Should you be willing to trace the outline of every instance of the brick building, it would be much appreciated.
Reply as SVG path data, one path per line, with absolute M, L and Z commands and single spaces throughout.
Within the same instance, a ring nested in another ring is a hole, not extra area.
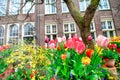
M 25 0 L 0 0 L 0 45 L 10 43 L 14 43 L 14 44 L 23 42 L 24 40 L 28 42 L 32 41 L 34 37 L 36 40 L 38 45 L 39 44 L 44 45 L 45 36 L 47 36 L 51 39 L 54 39 L 59 36 L 62 37 L 64 34 L 66 37 L 70 37 L 74 34 L 75 34 L 80 37 L 80 33 L 78 28 L 70 14 L 68 9 L 63 1 L 64 0 L 45 0 L 44 4 L 38 5 L 34 5 L 30 10 L 31 6 L 35 3 L 31 2 L 29 2 L 23 7 L 21 7 L 25 4 Z M 120 0 L 101 0 L 100 4 L 97 10 L 91 23 L 91 33 L 95 40 L 97 35 L 102 34 L 107 37 L 118 36 L 120 35 L 120 15 L 117 9 L 115 8 L 119 5 L 120 1 Z M 73 0 L 75 3 L 78 9 L 80 10 L 81 14 L 83 14 L 90 2 L 90 0 Z M 41 1 L 39 0 L 35 0 L 34 2 Z M 29 10 L 29 15 L 27 15 L 27 13 Z M 25 17 L 28 16 L 27 18 Z

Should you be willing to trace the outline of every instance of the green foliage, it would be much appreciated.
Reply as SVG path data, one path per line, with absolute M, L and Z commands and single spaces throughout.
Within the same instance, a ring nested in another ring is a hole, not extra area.
M 9 48 L 11 49 L 7 49 L 0 52 L 1 59 L 0 60 L 0 74 L 5 71 L 8 65 L 6 63 L 6 58 L 9 57 L 12 52 L 14 48 Z
M 119 55 L 115 50 L 111 50 L 107 48 L 103 50 L 102 53 L 103 58 L 113 59 L 118 60 Z
M 60 45 L 60 50 L 59 50 L 55 48 L 54 50 L 52 49 L 53 50 L 47 49 L 47 52 L 48 50 L 47 56 L 51 62 L 51 64 L 47 67 L 48 71 L 48 72 L 47 76 L 46 74 L 47 80 L 49 80 L 54 77 L 58 80 L 73 80 L 71 79 L 76 80 L 97 80 L 101 78 L 101 77 L 105 77 L 106 74 L 108 74 L 107 71 L 104 69 L 100 67 L 100 65 L 102 62 L 102 60 L 100 56 L 97 52 L 96 49 L 94 52 L 91 58 L 89 59 L 91 60 L 90 64 L 86 65 L 82 63 L 82 58 L 85 57 L 86 57 L 86 55 L 84 51 L 82 54 L 77 53 L 74 49 L 65 49 L 61 43 Z M 65 55 L 67 56 L 65 60 L 61 59 L 61 55 L 63 54 L 67 54 Z M 106 73 L 103 74 L 102 72 L 103 70 L 106 71 Z

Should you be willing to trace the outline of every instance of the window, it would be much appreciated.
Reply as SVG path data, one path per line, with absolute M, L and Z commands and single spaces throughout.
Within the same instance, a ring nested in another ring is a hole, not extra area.
M 62 0 L 61 5 L 62 3 L 62 12 L 64 13 L 69 12 L 68 8 L 65 2 Z
M 34 35 L 34 27 L 32 23 L 28 23 L 24 25 L 24 35 L 23 39 L 25 43 L 29 44 L 32 43 Z
M 100 0 L 99 7 L 98 5 L 99 9 L 100 10 L 105 10 L 110 9 L 109 3 L 108 0 Z
M 0 45 L 3 45 L 4 41 L 4 27 L 2 26 L 0 26 Z
M 46 25 L 45 28 L 45 35 L 51 40 L 55 40 L 57 36 L 57 28 L 56 24 L 49 24 L 51 25 Z
M 95 26 L 94 22 L 91 22 L 90 26 L 91 34 L 94 40 L 96 39 L 96 33 Z
M 65 23 L 63 27 L 64 32 L 64 36 L 65 35 L 67 39 L 73 36 L 73 34 L 74 36 L 76 32 L 76 28 L 75 23 Z
M 110 19 L 111 20 L 107 19 L 109 20 L 105 19 L 107 20 L 102 20 L 101 23 L 103 34 L 103 35 L 107 37 L 111 37 L 115 36 L 115 31 L 113 21 Z
M 55 14 L 56 12 L 56 0 L 45 0 L 45 14 Z
M 7 2 L 7 0 L 0 0 L 0 16 L 5 16 L 6 14 Z
M 80 6 L 80 11 L 85 11 L 89 4 L 90 4 L 90 0 L 80 0 L 79 4 Z
M 10 0 L 10 1 L 9 14 L 12 15 L 19 14 L 20 10 L 20 1 L 22 0 Z
M 33 2 L 28 1 L 26 4 L 25 4 L 25 0 L 24 0 L 24 3 L 23 4 L 24 7 L 23 7 L 23 14 L 26 14 L 29 11 L 29 13 L 34 13 L 34 6 L 33 6 Z M 25 5 L 25 6 L 24 5 Z M 32 9 L 31 8 L 32 8 Z M 29 10 L 30 10 L 30 11 Z
M 14 44 L 16 44 L 14 45 L 18 44 L 18 25 L 14 24 L 12 25 L 10 25 L 9 30 L 9 43 Z

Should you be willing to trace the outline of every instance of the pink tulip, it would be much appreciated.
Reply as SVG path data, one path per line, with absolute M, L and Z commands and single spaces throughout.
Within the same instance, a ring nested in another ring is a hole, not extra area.
M 90 34 L 87 39 L 89 41 L 91 41 L 93 38 Z
M 102 47 L 103 48 L 107 47 L 109 43 L 109 38 L 105 37 L 101 35 L 99 35 L 96 40 L 98 46 Z
M 4 49 L 4 47 L 2 46 L 0 46 L 0 51 L 3 51 Z
M 53 49 L 54 48 L 56 47 L 56 41 L 55 40 L 51 40 L 50 42 L 49 40 L 49 47 Z
M 65 40 L 66 42 L 66 37 L 64 35 L 62 38 L 63 43 Z
M 80 54 L 82 54 L 85 49 L 85 44 L 82 42 L 76 41 L 74 44 L 75 51 L 79 53 Z
M 67 48 L 68 48 L 70 49 L 74 47 L 74 44 L 71 38 L 66 41 Z
M 45 43 L 48 43 L 49 42 L 49 38 L 47 36 L 45 39 Z
M 52 43 L 48 46 L 52 49 L 54 49 L 56 47 L 55 43 Z

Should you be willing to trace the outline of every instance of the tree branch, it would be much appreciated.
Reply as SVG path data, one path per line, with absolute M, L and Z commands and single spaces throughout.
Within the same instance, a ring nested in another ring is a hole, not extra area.
M 98 5 L 100 1 L 101 0 L 91 0 L 90 4 L 87 8 L 84 15 L 84 22 L 86 23 L 85 26 L 90 27 L 90 24 L 94 16 L 95 12 L 98 7 Z
M 83 18 L 78 9 L 73 1 L 74 0 L 64 0 L 65 4 L 66 3 L 71 15 L 79 27 L 79 28 L 83 26 L 80 24 L 78 24 L 83 22 Z M 79 19 L 79 20 L 78 21 L 78 19 Z

